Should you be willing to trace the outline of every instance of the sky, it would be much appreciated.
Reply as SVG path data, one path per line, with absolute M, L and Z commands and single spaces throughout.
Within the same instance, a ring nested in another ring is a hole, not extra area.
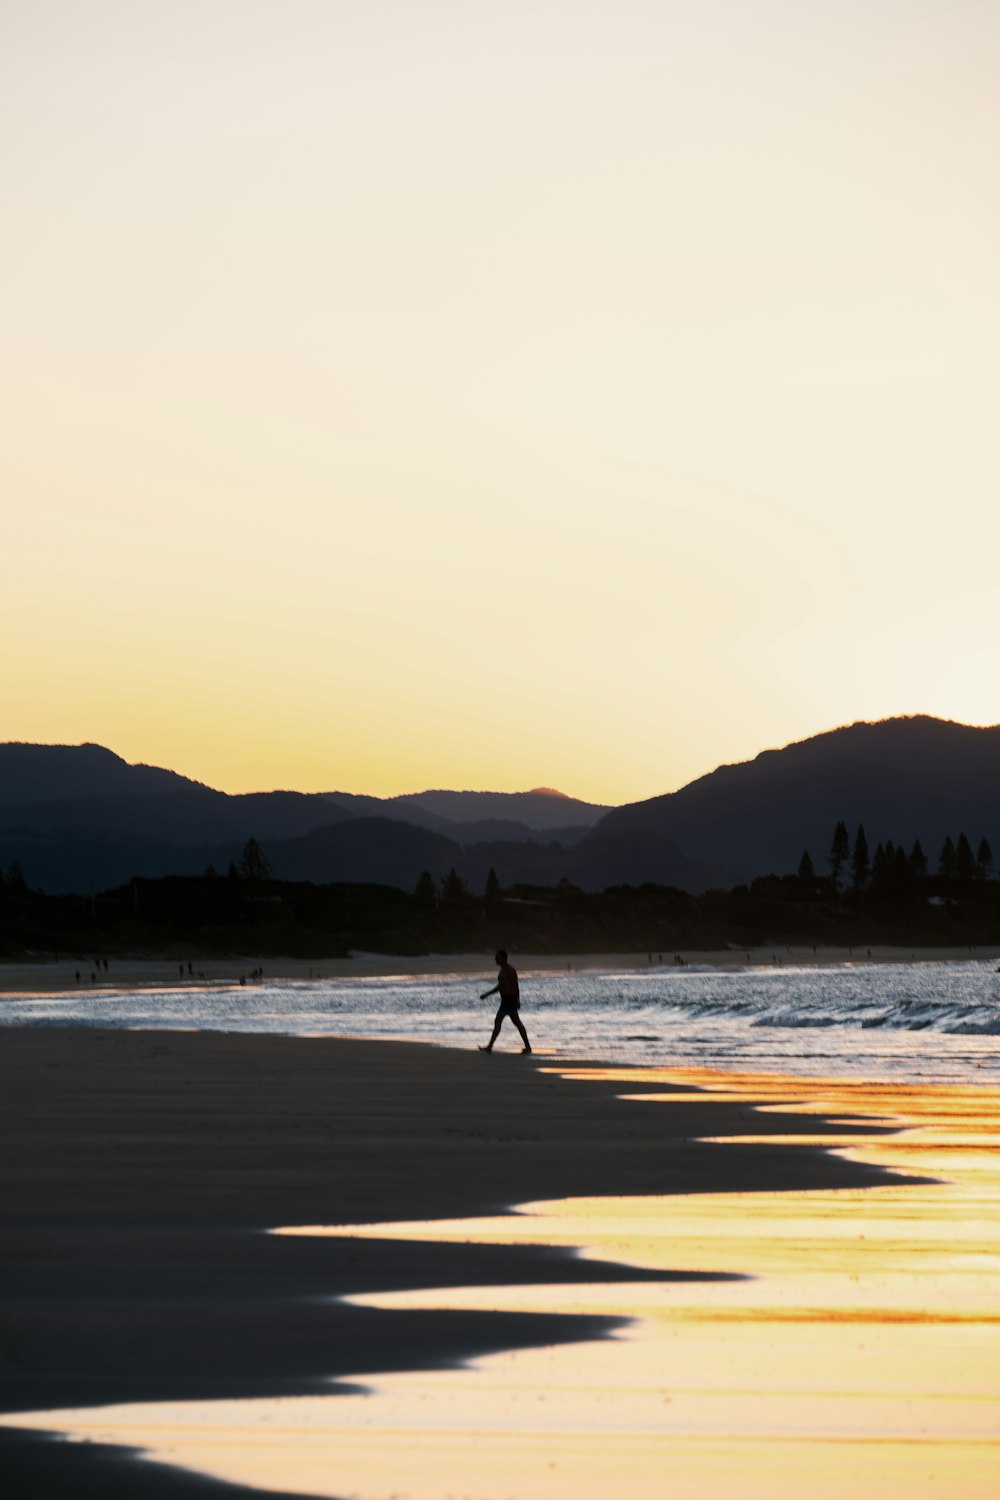
M 921 712 L 978 724 L 997 723 L 1000 536 L 1000 6 L 985 0 L 285 0 L 9 0 L 0 11 L 0 474 L 4 531 L 0 559 L 0 740 L 104 744 L 129 760 L 165 765 L 230 792 L 279 787 L 392 794 L 436 786 L 514 790 L 543 785 L 612 805 L 668 792 L 717 766 L 855 720 Z

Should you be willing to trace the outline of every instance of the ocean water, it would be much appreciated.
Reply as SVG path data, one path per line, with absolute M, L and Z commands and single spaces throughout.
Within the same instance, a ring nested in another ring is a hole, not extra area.
M 522 1017 L 540 1058 L 579 1059 L 630 1066 L 676 1066 L 904 1081 L 995 1084 L 1000 1081 L 1000 969 L 993 959 L 946 962 L 728 968 L 696 966 L 538 974 L 522 972 Z M 482 976 L 456 975 L 270 982 L 252 986 L 198 985 L 129 991 L 109 987 L 51 995 L 12 996 L 0 1002 L 0 1024 L 69 1024 L 281 1034 L 411 1039 L 471 1049 L 489 1038 L 496 1001 L 477 998 L 483 984 L 493 982 L 488 972 Z M 517 1032 L 506 1021 L 496 1050 L 519 1051 Z

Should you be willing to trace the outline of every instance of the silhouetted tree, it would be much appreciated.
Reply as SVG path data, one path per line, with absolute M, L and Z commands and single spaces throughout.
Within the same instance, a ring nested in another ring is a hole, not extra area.
M 916 839 L 910 852 L 909 863 L 912 874 L 917 880 L 927 876 L 928 862 L 918 838 Z
M 267 879 L 271 874 L 271 868 L 261 848 L 256 839 L 251 837 L 244 846 L 240 859 L 238 867 L 239 874 L 245 879 L 251 882 L 257 882 Z
M 485 895 L 487 899 L 495 899 L 500 895 L 501 891 L 500 883 L 496 874 L 495 869 L 491 866 L 487 875 L 485 885 Z
M 956 866 L 958 878 L 963 881 L 969 881 L 973 878 L 975 871 L 975 860 L 971 846 L 967 837 L 964 832 L 960 832 L 956 846 Z
M 445 878 L 443 886 L 443 894 L 446 900 L 454 900 L 463 897 L 466 893 L 466 887 L 464 882 L 458 875 L 454 867 L 452 867 Z
M 812 882 L 816 879 L 813 864 L 808 849 L 804 849 L 798 868 L 798 878 L 804 882 Z
M 979 879 L 990 879 L 994 869 L 994 859 L 992 850 L 986 838 L 982 837 L 978 846 L 976 858 L 976 872 Z
M 437 896 L 437 888 L 434 880 L 429 871 L 424 870 L 417 881 L 415 889 L 415 895 L 422 900 L 435 900 Z
M 257 921 L 256 901 L 262 883 L 270 877 L 271 869 L 256 838 L 249 838 L 244 846 L 238 866 L 238 873 L 241 880 L 245 881 L 250 905 L 251 920 L 255 925 Z
M 843 867 L 847 860 L 850 852 L 849 837 L 846 825 L 843 821 L 838 821 L 833 836 L 829 856 L 829 864 L 831 875 L 831 879 L 835 892 L 839 892 L 841 874 Z
M 877 845 L 871 863 L 872 884 L 875 889 L 881 889 L 886 885 L 887 863 L 887 850 L 880 841 Z
M 867 882 L 869 873 L 869 854 L 867 842 L 863 825 L 859 824 L 856 833 L 851 861 L 852 883 L 855 892 L 859 892 Z
M 938 872 L 941 877 L 948 879 L 955 879 L 957 875 L 957 856 L 955 846 L 950 834 L 945 840 L 940 853 L 938 865 Z
M 911 861 L 901 844 L 897 846 L 890 839 L 883 848 L 880 844 L 876 853 L 872 869 L 874 887 L 884 892 L 904 892 L 912 885 L 914 877 Z

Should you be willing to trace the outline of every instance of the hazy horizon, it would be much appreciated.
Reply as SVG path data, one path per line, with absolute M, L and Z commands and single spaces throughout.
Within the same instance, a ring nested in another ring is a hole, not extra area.
M 342 785 L 380 796 L 471 782 L 500 791 L 547 783 L 583 800 L 618 805 L 671 791 L 714 767 L 857 720 L 922 712 L 977 725 L 996 721 L 1000 452 L 994 435 L 999 321 L 1000 10 L 973 0 L 802 0 L 553 4 L 295 0 L 181 0 L 169 7 L 14 0 L 0 18 L 0 223 L 4 243 L 1 484 L 8 499 L 0 614 L 11 650 L 0 673 L 5 734 L 44 743 L 89 740 L 232 791 L 322 788 L 332 764 Z

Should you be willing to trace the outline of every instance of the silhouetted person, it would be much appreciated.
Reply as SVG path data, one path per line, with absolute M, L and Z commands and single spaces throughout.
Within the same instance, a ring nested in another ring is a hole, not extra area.
M 498 981 L 496 985 L 481 995 L 481 1000 L 499 992 L 500 1004 L 496 1014 L 493 1033 L 489 1043 L 479 1050 L 491 1052 L 499 1034 L 504 1018 L 509 1017 L 520 1034 L 524 1043 L 523 1053 L 531 1053 L 532 1049 L 527 1033 L 519 1017 L 519 986 L 516 970 L 509 964 L 506 950 L 497 950 L 495 960 L 499 966 Z

